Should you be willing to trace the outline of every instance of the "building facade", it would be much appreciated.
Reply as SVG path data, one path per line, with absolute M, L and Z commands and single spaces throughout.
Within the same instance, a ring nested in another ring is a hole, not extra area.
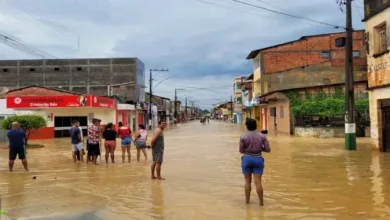
M 289 90 L 300 90 L 304 91 L 307 88 L 328 88 L 334 86 L 339 86 L 345 82 L 345 49 L 336 47 L 335 42 L 336 38 L 344 36 L 346 33 L 333 33 L 327 34 L 308 36 L 304 36 L 297 40 L 252 51 L 246 58 L 253 60 L 253 96 L 252 103 L 255 105 L 252 112 L 253 118 L 257 120 L 260 129 L 290 134 L 294 134 L 293 126 L 294 122 L 291 116 L 290 105 L 290 101 L 285 92 Z M 354 41 L 353 46 L 354 78 L 355 83 L 367 82 L 367 69 L 366 56 L 364 44 L 364 31 L 354 31 L 353 36 Z
M 242 123 L 245 124 L 245 119 L 250 118 L 252 118 L 252 111 L 253 103 L 252 105 L 253 89 L 253 74 L 251 74 L 245 78 L 244 79 L 241 84 L 242 94 L 242 112 L 243 118 Z
M 371 135 L 375 148 L 384 151 L 390 151 L 390 67 L 390 55 L 389 50 L 390 40 L 389 35 L 390 13 L 390 2 L 383 0 L 364 0 L 365 10 L 365 16 L 364 20 L 366 28 L 365 37 L 365 42 L 367 46 L 368 78 L 369 97 L 370 107 Z
M 242 122 L 242 84 L 243 80 L 247 77 L 239 76 L 241 77 L 235 77 L 233 80 L 233 112 L 234 110 L 233 122 L 237 124 L 241 124 Z
M 84 94 L 89 94 L 99 96 L 111 96 L 116 95 L 126 102 L 136 102 L 143 103 L 145 99 L 145 71 L 143 62 L 136 58 L 103 58 L 101 59 L 58 59 L 36 60 L 4 60 L 0 61 L 0 90 L 4 93 L 10 90 L 26 86 L 35 85 L 64 90 Z

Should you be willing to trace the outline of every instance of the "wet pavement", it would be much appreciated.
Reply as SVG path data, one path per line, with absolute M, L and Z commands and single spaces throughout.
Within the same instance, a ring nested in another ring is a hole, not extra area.
M 72 164 L 69 139 L 44 140 L 45 148 L 29 150 L 28 157 L 31 171 L 26 173 L 19 162 L 15 163 L 14 173 L 7 173 L 7 150 L 0 149 L 0 190 L 2 201 L 2 208 L 5 212 L 0 219 L 159 219 L 173 220 L 208 219 L 298 219 L 302 220 L 333 219 L 390 219 L 390 201 L 389 197 L 390 183 L 390 154 L 371 151 L 370 139 L 358 139 L 358 152 L 345 152 L 343 139 L 300 138 L 281 135 L 268 135 L 271 144 L 272 152 L 264 156 L 266 165 L 264 174 L 265 206 L 259 208 L 253 186 L 252 203 L 248 205 L 244 204 L 244 182 L 240 167 L 240 155 L 238 151 L 238 139 L 243 130 L 241 126 L 220 122 L 211 121 L 206 126 L 196 121 L 165 131 L 166 148 L 163 175 L 168 180 L 160 181 L 150 179 L 150 160 L 145 162 L 141 156 L 141 163 L 136 162 L 134 147 L 132 151 L 133 162 L 122 164 L 119 149 L 116 150 L 117 164 L 107 164 L 102 160 L 99 165 Z

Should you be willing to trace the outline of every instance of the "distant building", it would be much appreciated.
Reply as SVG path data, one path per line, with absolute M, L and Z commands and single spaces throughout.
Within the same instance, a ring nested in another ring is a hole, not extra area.
M 144 94 L 145 82 L 144 63 L 137 58 L 100 58 L 96 59 L 58 59 L 36 60 L 0 60 L 0 89 L 4 94 L 8 90 L 34 85 L 43 86 L 50 88 L 55 88 L 83 94 L 90 94 L 98 96 L 111 96 L 115 95 L 127 102 L 145 102 Z M 123 84 L 122 86 L 117 84 Z
M 366 28 L 365 41 L 367 49 L 368 67 L 368 83 L 370 107 L 371 136 L 377 149 L 384 151 L 390 151 L 390 55 L 389 51 L 390 39 L 388 35 L 390 20 L 389 16 L 390 10 L 390 2 L 382 0 L 364 0 L 365 16 L 364 20 Z
M 246 77 L 242 76 L 238 77 L 235 77 L 233 80 L 233 111 L 234 117 L 233 119 L 235 124 L 241 124 L 242 122 L 242 90 L 241 86 L 243 81 Z

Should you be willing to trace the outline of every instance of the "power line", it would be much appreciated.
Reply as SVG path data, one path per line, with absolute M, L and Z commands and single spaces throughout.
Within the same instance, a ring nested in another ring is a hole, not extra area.
M 330 26 L 336 28 L 341 28 L 339 27 L 346 29 L 346 27 L 338 25 L 330 24 L 332 23 L 323 22 L 304 17 L 291 14 L 275 10 L 253 4 L 239 0 L 230 0 L 244 5 L 245 5 L 256 8 L 271 12 L 282 15 L 298 19 L 303 20 L 309 21 L 315 23 L 321 24 L 326 26 Z

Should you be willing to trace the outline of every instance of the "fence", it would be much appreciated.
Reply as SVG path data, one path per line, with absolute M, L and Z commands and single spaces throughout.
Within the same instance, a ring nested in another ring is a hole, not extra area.
M 338 132 L 338 128 L 344 128 L 345 124 L 345 116 L 343 115 L 337 115 L 333 116 L 295 116 L 294 119 L 294 127 L 309 128 L 309 127 L 316 128 L 332 128 L 336 129 Z M 370 126 L 369 112 L 364 112 L 366 113 L 356 115 L 356 135 L 362 137 L 362 136 L 366 136 L 366 127 Z

